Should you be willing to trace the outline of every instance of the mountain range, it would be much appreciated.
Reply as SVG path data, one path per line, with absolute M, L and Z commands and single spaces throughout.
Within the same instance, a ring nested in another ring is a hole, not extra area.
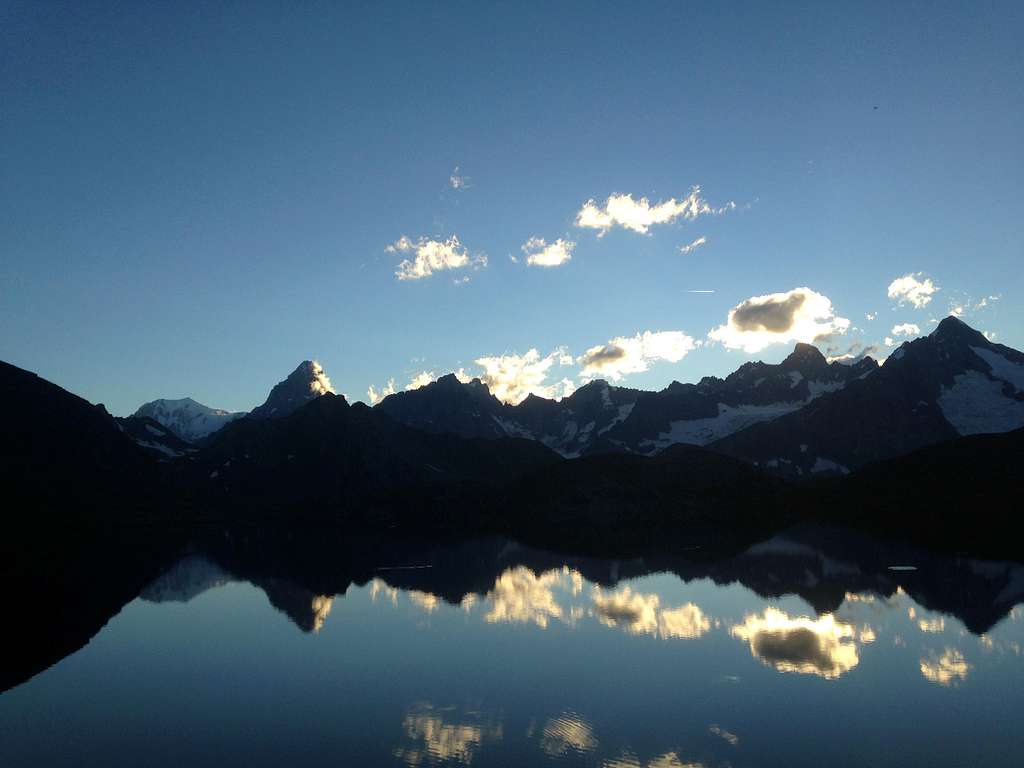
M 674 383 L 655 393 L 591 382 L 559 402 L 531 396 L 515 406 L 501 403 L 478 378 L 465 383 L 451 374 L 416 390 L 391 395 L 372 408 L 337 395 L 319 364 L 305 360 L 248 415 L 215 410 L 189 399 L 153 401 L 123 420 L 15 366 L 0 365 L 0 384 L 5 402 L 17 403 L 1 442 L 4 479 L 25 508 L 51 514 L 61 506 L 88 516 L 90 508 L 145 509 L 171 517 L 260 517 L 268 514 L 362 521 L 371 525 L 516 530 L 536 526 L 579 536 L 615 529 L 653 541 L 687 524 L 692 532 L 723 536 L 726 529 L 766 528 L 822 500 L 798 488 L 814 480 L 815 495 L 834 477 L 852 476 L 841 495 L 829 497 L 832 509 L 846 508 L 868 484 L 896 495 L 901 473 L 900 463 L 885 476 L 857 471 L 886 460 L 902 461 L 930 483 L 923 497 L 934 499 L 956 476 L 930 476 L 913 453 L 952 440 L 951 461 L 975 468 L 974 482 L 995 482 L 1001 490 L 1021 490 L 1015 474 L 1002 470 L 1019 458 L 1024 424 L 1024 356 L 949 317 L 929 335 L 903 344 L 881 366 L 868 357 L 852 365 L 827 361 L 816 348 L 802 343 L 780 364 L 747 363 L 725 378 L 706 377 L 695 384 Z

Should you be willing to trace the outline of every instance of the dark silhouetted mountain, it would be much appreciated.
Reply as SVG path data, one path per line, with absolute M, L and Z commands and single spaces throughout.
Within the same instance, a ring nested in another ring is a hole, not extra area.
M 506 438 L 501 440 L 469 439 L 450 434 L 433 434 L 403 426 L 385 414 L 358 403 L 351 407 L 343 396 L 328 393 L 309 402 L 287 417 L 272 419 L 242 419 L 213 434 L 196 464 L 205 476 L 199 479 L 206 484 L 215 500 L 250 510 L 280 507 L 317 517 L 342 519 L 359 505 L 400 495 L 409 507 L 409 521 L 417 505 L 466 488 L 484 489 L 508 482 L 529 470 L 562 460 L 559 456 L 536 442 Z M 486 493 L 476 500 L 486 503 Z
M 273 387 L 266 401 L 248 414 L 253 419 L 281 418 L 290 414 L 308 402 L 326 394 L 334 392 L 329 379 L 318 362 L 308 360 L 303 362 L 284 380 Z
M 877 460 L 903 455 L 921 447 L 961 435 L 1004 432 L 1024 426 L 1024 354 L 992 342 L 956 318 L 948 317 L 929 336 L 903 343 L 874 374 L 852 380 L 843 390 L 823 397 L 790 414 L 730 435 L 709 445 L 713 449 L 742 458 L 784 475 L 806 477 L 820 473 L 845 473 Z
M 117 422 L 124 432 L 140 447 L 158 461 L 163 462 L 197 453 L 198 449 L 191 443 L 182 439 L 172 430 L 152 418 L 136 416 L 117 418 Z
M 596 436 L 602 434 L 626 417 L 640 391 L 610 386 L 603 380 L 592 381 L 558 402 L 531 395 L 517 405 L 504 404 L 491 394 L 487 386 L 478 379 L 463 383 L 452 373 L 424 387 L 388 396 L 374 407 L 404 424 L 431 432 L 483 438 L 519 437 L 538 441 L 566 457 L 578 456 L 586 450 Z
M 148 417 L 171 430 L 180 438 L 189 442 L 195 442 L 218 430 L 226 424 L 238 418 L 245 416 L 246 412 L 230 412 L 220 409 L 211 408 L 197 402 L 191 398 L 175 399 L 160 399 L 149 402 L 141 406 L 133 415 L 137 417 Z
M 101 507 L 103 519 L 115 520 L 128 508 L 140 503 L 157 486 L 156 465 L 124 431 L 102 405 L 94 405 L 25 370 L 0 362 L 0 399 L 8 405 L 0 440 L 0 485 L 4 490 L 4 504 L 10 522 L 30 522 L 42 511 L 68 520 L 91 517 Z

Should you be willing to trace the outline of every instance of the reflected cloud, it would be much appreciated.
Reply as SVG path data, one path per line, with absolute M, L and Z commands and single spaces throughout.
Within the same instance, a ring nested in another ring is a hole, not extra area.
M 951 686 L 963 681 L 967 678 L 971 665 L 967 663 L 962 653 L 957 649 L 947 647 L 941 656 L 921 659 L 920 664 L 921 674 L 928 680 L 943 686 Z
M 576 595 L 577 584 L 582 586 L 582 577 L 577 573 L 566 568 L 544 572 L 538 576 L 529 567 L 520 566 L 506 570 L 498 577 L 492 590 L 484 597 L 490 607 L 484 618 L 488 623 L 531 623 L 546 629 L 551 620 L 572 621 L 573 614 L 564 610 L 554 595 L 554 588 L 571 589 Z
M 451 722 L 449 710 L 438 710 L 428 703 L 420 703 L 411 708 L 404 718 L 402 726 L 404 743 L 393 751 L 394 756 L 410 766 L 448 762 L 457 762 L 469 765 L 482 744 L 488 741 L 500 740 L 503 735 L 502 725 L 478 724 L 467 722 Z
M 711 724 L 708 729 L 710 733 L 721 738 L 731 745 L 736 746 L 739 742 L 739 737 L 735 734 L 723 728 L 717 724 Z
M 376 602 L 378 597 L 383 597 L 390 601 L 392 605 L 397 605 L 399 590 L 386 584 L 383 580 L 376 578 L 370 582 L 370 593 L 371 601 Z
M 857 631 L 853 625 L 838 621 L 830 613 L 815 619 L 804 617 L 792 618 L 778 609 L 768 607 L 762 615 L 748 615 L 743 624 L 736 625 L 730 631 L 732 635 L 748 641 L 753 655 L 778 671 L 817 675 L 827 679 L 835 679 L 859 664 L 858 650 L 854 640 Z
M 602 762 L 602 768 L 703 768 L 703 764 L 698 762 L 683 762 L 675 751 L 665 753 L 646 762 L 642 762 L 636 755 L 626 752 L 616 758 L 607 759 Z
M 428 613 L 436 611 L 440 604 L 440 599 L 434 594 L 417 590 L 410 590 L 408 594 L 409 599 L 412 603 Z
M 567 712 L 556 718 L 548 719 L 543 728 L 540 744 L 542 750 L 551 757 L 560 757 L 571 751 L 586 753 L 592 751 L 598 746 L 598 742 L 589 723 L 575 713 Z
M 696 604 L 688 603 L 673 609 L 664 610 L 660 608 L 660 597 L 656 594 L 635 593 L 627 586 L 615 593 L 605 594 L 596 586 L 593 595 L 594 609 L 599 621 L 606 626 L 623 628 L 631 634 L 648 634 L 663 638 L 698 638 L 710 629 L 711 622 Z

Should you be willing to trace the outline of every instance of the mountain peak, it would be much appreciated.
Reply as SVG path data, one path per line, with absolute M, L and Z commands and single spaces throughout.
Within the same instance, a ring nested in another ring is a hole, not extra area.
M 784 359 L 780 366 L 785 370 L 798 370 L 805 373 L 828 368 L 828 363 L 821 351 L 812 345 L 804 343 L 797 343 L 793 352 Z
M 988 347 L 990 344 L 983 334 L 976 330 L 954 315 L 949 315 L 943 319 L 929 336 L 940 342 L 947 341 L 961 341 L 973 345 Z
M 250 413 L 251 418 L 275 418 L 288 415 L 309 401 L 322 395 L 335 392 L 328 377 L 319 362 L 311 360 L 305 360 L 283 381 L 274 386 L 265 402 Z

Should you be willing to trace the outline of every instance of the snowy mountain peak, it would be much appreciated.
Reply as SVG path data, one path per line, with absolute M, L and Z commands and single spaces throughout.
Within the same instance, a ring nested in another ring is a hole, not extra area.
M 190 442 L 198 440 L 218 430 L 228 423 L 245 415 L 245 412 L 229 412 L 225 410 L 206 406 L 189 397 L 177 399 L 160 399 L 149 402 L 139 407 L 133 415 L 140 418 L 150 418 L 172 431 L 177 437 Z
M 286 379 L 274 386 L 265 402 L 250 413 L 251 418 L 279 418 L 290 414 L 307 402 L 325 394 L 335 394 L 329 378 L 320 364 L 316 361 L 306 360 L 301 363 Z

